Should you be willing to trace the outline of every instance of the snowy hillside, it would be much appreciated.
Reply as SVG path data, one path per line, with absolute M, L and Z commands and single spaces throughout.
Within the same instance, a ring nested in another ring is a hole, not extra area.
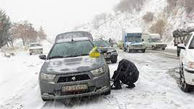
M 164 42 L 172 42 L 172 31 L 176 30 L 175 29 L 183 27 L 191 23 L 194 16 L 190 15 L 191 16 L 186 16 L 185 11 L 185 9 L 180 6 L 178 6 L 170 12 L 168 10 L 168 5 L 167 0 L 146 0 L 143 6 L 141 11 L 139 12 L 136 11 L 132 12 L 114 13 L 106 17 L 105 21 L 104 22 L 100 24 L 98 28 L 94 28 L 93 25 L 94 25 L 93 22 L 80 26 L 75 29 L 80 30 L 86 30 L 91 32 L 92 34 L 93 32 L 94 37 L 102 37 L 108 39 L 108 38 L 112 38 L 118 41 L 119 40 L 121 40 L 122 29 L 129 29 L 133 30 L 135 28 L 141 28 L 145 33 L 150 32 L 149 28 L 159 20 L 163 20 L 165 24 L 162 36 Z M 143 16 L 148 12 L 149 12 L 153 13 L 154 17 L 152 22 L 148 22 L 148 23 L 143 20 Z

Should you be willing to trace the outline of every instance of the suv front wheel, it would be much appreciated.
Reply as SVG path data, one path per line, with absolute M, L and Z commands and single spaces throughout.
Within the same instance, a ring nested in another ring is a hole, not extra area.
M 191 92 L 192 90 L 192 86 L 186 83 L 184 75 L 184 72 L 183 67 L 180 67 L 180 87 L 182 91 L 187 92 Z
M 116 63 L 117 61 L 117 56 L 112 56 L 111 61 L 112 63 Z

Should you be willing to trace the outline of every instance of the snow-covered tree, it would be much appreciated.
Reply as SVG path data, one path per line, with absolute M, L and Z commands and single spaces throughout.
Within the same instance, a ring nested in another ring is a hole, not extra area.
M 9 31 L 11 23 L 9 18 L 1 9 L 0 12 L 0 48 L 6 44 L 7 44 L 7 42 L 11 39 L 9 33 Z
M 46 39 L 47 36 L 44 31 L 42 27 L 43 26 L 41 26 L 38 32 L 38 36 L 40 39 L 41 40 Z

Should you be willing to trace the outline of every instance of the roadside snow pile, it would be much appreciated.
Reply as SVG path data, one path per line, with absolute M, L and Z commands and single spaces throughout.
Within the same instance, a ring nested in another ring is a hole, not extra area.
M 31 105 L 33 105 L 33 102 L 35 100 L 38 101 L 37 99 L 39 99 L 39 103 L 41 103 L 41 99 L 39 98 L 36 99 L 34 97 L 36 94 L 39 94 L 39 91 L 38 91 L 38 73 L 39 73 L 40 67 L 43 62 L 38 58 L 38 55 L 30 56 L 27 53 L 24 53 L 24 52 L 18 52 L 18 54 L 15 56 L 10 58 L 6 58 L 0 55 L 0 66 L 3 66 L 1 67 L 1 73 L 0 73 L 0 98 L 2 99 L 0 100 L 0 107 L 1 109 L 20 109 L 21 107 L 23 107 L 20 100 L 22 99 L 22 101 L 28 102 L 27 103 L 32 103 Z M 25 97 L 29 97 L 28 100 Z M 22 96 L 26 95 L 25 97 Z M 30 95 L 30 97 L 28 96 L 27 95 Z M 23 100 L 23 99 L 26 99 L 26 100 Z M 32 97 L 33 97 L 33 100 Z

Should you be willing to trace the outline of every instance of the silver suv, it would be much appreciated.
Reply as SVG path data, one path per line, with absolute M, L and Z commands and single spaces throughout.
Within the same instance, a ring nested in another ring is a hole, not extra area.
M 104 94 L 106 95 L 110 94 L 111 90 L 110 85 L 110 77 L 109 68 L 105 61 L 105 60 L 102 54 L 97 58 L 93 58 L 89 56 L 90 51 L 92 50 L 94 46 L 90 39 L 87 37 L 77 37 L 77 32 L 71 32 L 72 38 L 71 36 L 70 40 L 66 38 L 65 37 L 65 36 L 70 34 L 61 34 L 59 35 L 65 38 L 63 40 L 63 38 L 59 38 L 59 40 L 55 42 L 55 43 L 51 49 L 47 57 L 45 56 L 47 55 L 40 55 L 40 59 L 44 59 L 45 61 L 40 71 L 39 76 L 39 82 L 41 94 L 42 99 L 45 101 L 55 99 L 60 99 L 78 97 L 88 96 L 100 94 Z

